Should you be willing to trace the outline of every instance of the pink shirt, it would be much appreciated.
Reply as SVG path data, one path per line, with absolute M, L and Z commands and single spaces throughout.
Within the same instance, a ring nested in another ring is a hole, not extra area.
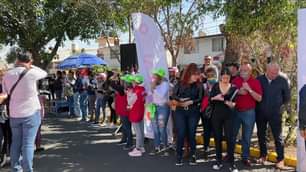
M 41 110 L 41 107 L 38 95 L 37 82 L 38 80 L 42 79 L 47 76 L 47 72 L 39 68 L 32 65 L 32 67 L 19 82 L 11 96 L 9 108 L 10 113 L 10 117 L 15 118 L 21 118 L 28 117 Z M 26 69 L 23 67 L 16 67 L 6 72 L 6 73 L 3 78 L 3 92 L 9 94 L 9 92 L 12 87 L 16 82 L 19 77 L 19 75 Z

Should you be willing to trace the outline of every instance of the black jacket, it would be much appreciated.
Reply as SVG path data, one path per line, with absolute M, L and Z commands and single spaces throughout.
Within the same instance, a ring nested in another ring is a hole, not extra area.
M 192 102 L 194 103 L 190 106 L 193 108 L 198 108 L 199 111 L 200 105 L 200 104 L 202 100 L 203 96 L 203 87 L 200 83 L 199 85 L 195 83 L 192 84 L 188 86 L 184 86 L 180 83 L 179 83 L 174 87 L 173 94 L 172 98 L 175 100 L 179 101 L 183 98 L 194 101 Z
M 262 101 L 258 103 L 256 109 L 257 115 L 262 115 L 269 116 L 273 114 L 280 114 L 281 112 L 281 107 L 286 104 L 290 101 L 290 92 L 288 80 L 281 76 L 279 76 L 270 83 L 265 75 L 262 75 L 257 78 L 259 80 L 262 87 L 263 93 Z
M 300 91 L 299 94 L 299 128 L 302 129 L 306 129 L 306 85 L 304 85 Z

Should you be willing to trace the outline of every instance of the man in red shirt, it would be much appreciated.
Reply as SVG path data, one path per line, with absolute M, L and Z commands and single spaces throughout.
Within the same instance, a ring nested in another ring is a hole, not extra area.
M 262 97 L 262 89 L 259 81 L 255 79 L 255 78 L 251 76 L 252 72 L 252 68 L 250 64 L 243 64 L 240 69 L 240 76 L 235 78 L 232 82 L 239 90 L 238 95 L 236 101 L 236 108 L 237 112 L 234 116 L 234 135 L 235 142 L 238 132 L 242 124 L 242 159 L 243 163 L 247 166 L 251 166 L 249 159 L 249 153 L 251 138 L 255 122 L 255 111 L 256 103 L 261 101 Z

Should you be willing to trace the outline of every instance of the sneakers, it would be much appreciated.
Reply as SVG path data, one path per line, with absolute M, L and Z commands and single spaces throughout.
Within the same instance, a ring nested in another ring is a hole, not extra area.
M 229 169 L 230 172 L 239 172 L 236 166 L 237 165 L 232 165 Z
M 195 154 L 194 156 L 193 154 L 190 158 L 189 163 L 189 165 L 197 165 L 196 158 Z
M 265 165 L 266 161 L 267 161 L 267 157 L 265 156 L 263 156 L 259 158 L 256 162 L 258 164 Z
M 2 154 L 1 156 L 0 167 L 4 167 L 6 165 L 7 161 L 7 155 L 6 154 Z
M 137 149 L 138 148 L 135 148 L 130 152 L 127 154 L 131 157 L 141 157 L 142 155 L 142 151 Z
M 182 166 L 183 165 L 183 161 L 182 158 L 177 158 L 176 163 L 175 165 L 178 166 Z
M 275 166 L 276 168 L 281 170 L 285 169 L 284 161 L 282 160 L 283 161 L 278 161 Z
M 144 147 L 139 148 L 137 149 L 141 151 L 141 153 L 145 153 L 146 152 Z
M 221 170 L 223 166 L 223 164 L 219 163 L 215 163 L 217 164 L 213 165 L 212 169 L 213 167 L 213 170 Z

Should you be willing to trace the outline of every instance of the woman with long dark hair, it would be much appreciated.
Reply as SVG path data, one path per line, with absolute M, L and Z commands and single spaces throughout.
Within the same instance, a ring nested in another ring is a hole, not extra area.
M 174 113 L 176 132 L 177 130 L 177 151 L 176 149 L 177 156 L 177 160 L 176 165 L 180 166 L 183 165 L 183 154 L 184 138 L 187 137 L 190 145 L 189 164 L 192 165 L 196 165 L 196 141 L 195 139 L 197 126 L 200 115 L 200 103 L 202 99 L 203 93 L 203 87 L 200 82 L 200 71 L 195 63 L 190 63 L 184 71 L 183 75 L 179 83 L 175 87 L 173 93 L 173 98 L 176 102 L 177 106 Z
M 210 93 L 210 102 L 212 106 L 213 111 L 212 112 L 211 120 L 216 148 L 216 158 L 217 162 L 213 167 L 214 170 L 219 170 L 223 167 L 222 160 L 222 146 L 223 130 L 226 138 L 227 148 L 227 156 L 228 160 L 227 160 L 230 164 L 229 170 L 234 172 L 238 172 L 238 171 L 234 163 L 234 149 L 235 143 L 234 145 L 233 130 L 233 109 L 235 106 L 235 98 L 238 92 L 237 88 L 230 83 L 231 76 L 230 71 L 225 67 L 221 72 L 220 81 L 214 85 Z

